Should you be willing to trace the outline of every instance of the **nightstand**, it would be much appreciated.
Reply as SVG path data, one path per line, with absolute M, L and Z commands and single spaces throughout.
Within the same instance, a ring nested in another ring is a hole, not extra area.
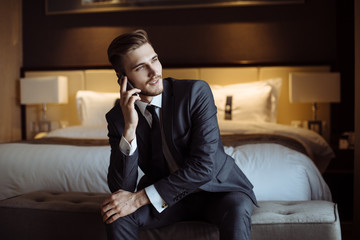
M 353 215 L 354 179 L 354 149 L 349 149 L 341 150 L 335 147 L 334 149 L 337 158 L 332 159 L 327 169 L 324 174 L 324 178 L 328 185 L 332 193 L 333 201 L 338 204 L 339 215 L 342 222 L 351 222 L 353 219 Z
M 28 139 L 35 139 L 44 137 L 46 135 L 51 131 L 68 126 L 68 122 L 66 121 L 57 121 L 53 120 L 51 121 L 35 121 L 30 124 L 29 134 Z

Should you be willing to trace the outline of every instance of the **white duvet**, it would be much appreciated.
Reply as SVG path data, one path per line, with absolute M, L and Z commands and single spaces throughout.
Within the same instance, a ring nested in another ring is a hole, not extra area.
M 109 192 L 106 179 L 110 155 L 110 146 L 91 146 L 45 145 L 17 143 L 0 144 L 0 200 L 21 194 L 38 190 L 74 191 L 87 192 Z M 265 144 L 251 144 L 235 147 L 225 147 L 225 151 L 235 159 L 237 165 L 242 169 L 254 186 L 254 191 L 258 200 L 331 200 L 331 195 L 329 189 L 316 166 L 310 158 L 303 154 L 277 144 Z M 325 159 L 333 157 L 333 153 L 322 138 L 305 131 L 286 126 L 276 125 L 277 133 L 295 135 L 319 158 Z M 107 138 L 106 126 L 90 127 L 76 126 L 51 132 L 48 137 Z M 261 124 L 257 127 L 253 124 L 240 123 L 235 125 L 237 132 L 249 133 L 254 132 L 266 132 L 266 125 Z M 220 122 L 220 127 L 223 132 L 230 132 L 228 124 Z M 231 124 L 233 129 L 235 124 Z M 275 131 L 273 127 L 271 131 Z M 310 134 L 310 138 L 306 135 Z

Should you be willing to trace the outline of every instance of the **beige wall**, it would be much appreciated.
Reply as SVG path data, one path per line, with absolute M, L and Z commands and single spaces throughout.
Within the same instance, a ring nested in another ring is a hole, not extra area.
M 21 137 L 20 114 L 18 80 L 20 76 L 20 68 L 22 64 L 22 15 L 21 17 L 22 10 L 21 8 L 22 4 L 21 0 L 1 0 L 0 5 L 0 82 L 0 142 L 6 142 L 20 139 Z
M 327 66 L 281 66 L 271 67 L 267 66 L 265 67 L 227 67 L 201 68 L 175 68 L 171 69 L 167 68 L 163 68 L 163 77 L 169 76 L 180 79 L 201 79 L 206 81 L 210 84 L 219 85 L 223 85 L 256 81 L 277 78 L 282 78 L 282 85 L 278 105 L 277 123 L 290 125 L 292 120 L 304 121 L 312 119 L 312 115 L 311 104 L 289 103 L 289 82 L 288 77 L 291 72 L 327 72 L 331 69 Z M 76 125 L 80 124 L 78 117 L 75 98 L 78 90 L 90 90 L 104 92 L 118 92 L 119 88 L 116 82 L 116 76 L 113 70 L 109 69 L 99 69 L 95 70 L 72 70 L 40 71 L 25 71 L 25 77 L 54 76 L 66 76 L 68 79 L 69 103 L 60 105 L 52 104 L 47 104 L 47 120 L 54 122 L 53 127 L 59 126 L 58 121 L 66 122 L 70 125 Z M 26 111 L 27 130 L 26 135 L 28 139 L 34 137 L 36 133 L 33 123 L 40 119 L 40 105 L 28 105 Z M 323 127 L 323 136 L 329 141 L 330 119 L 330 104 L 326 103 L 319 104 L 318 119 L 326 123 Z M 101 79 L 101 87 L 99 84 L 99 79 Z

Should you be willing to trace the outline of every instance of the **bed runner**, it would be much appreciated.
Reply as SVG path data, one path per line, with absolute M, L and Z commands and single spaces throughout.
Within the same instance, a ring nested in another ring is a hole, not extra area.
M 272 143 L 279 144 L 304 154 L 308 156 L 312 156 L 311 155 L 305 146 L 299 140 L 286 136 L 282 135 L 270 134 L 223 134 L 225 135 L 221 135 L 222 142 L 224 146 L 230 146 L 234 147 L 247 144 L 268 143 Z
M 86 146 L 105 146 L 109 145 L 109 143 L 108 139 L 93 139 L 73 138 L 53 137 L 44 137 L 46 138 L 34 139 L 30 140 L 22 141 L 22 143 L 37 144 L 46 144 L 65 145 Z
M 291 149 L 302 153 L 309 156 L 311 155 L 307 150 L 307 149 L 301 142 L 296 139 L 287 136 L 271 134 L 225 134 L 221 135 L 221 139 L 224 146 L 233 146 L 233 147 L 247 144 L 268 143 L 273 143 L 282 145 Z M 74 138 L 52 137 L 44 137 L 46 138 L 28 140 L 22 143 L 39 144 L 57 144 L 64 145 L 87 146 L 105 146 L 109 145 L 108 139 L 88 139 Z

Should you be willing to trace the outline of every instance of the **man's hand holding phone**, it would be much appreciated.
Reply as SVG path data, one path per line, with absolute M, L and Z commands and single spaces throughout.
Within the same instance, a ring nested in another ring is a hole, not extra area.
M 141 91 L 140 89 L 134 88 L 132 86 L 127 77 L 128 76 L 122 76 L 119 81 L 120 89 L 120 106 L 122 110 L 124 116 L 125 126 L 123 135 L 126 140 L 130 143 L 135 137 L 135 132 L 137 127 L 138 121 L 138 115 L 136 110 L 135 109 L 135 101 L 139 100 L 141 99 L 139 95 L 138 95 Z

